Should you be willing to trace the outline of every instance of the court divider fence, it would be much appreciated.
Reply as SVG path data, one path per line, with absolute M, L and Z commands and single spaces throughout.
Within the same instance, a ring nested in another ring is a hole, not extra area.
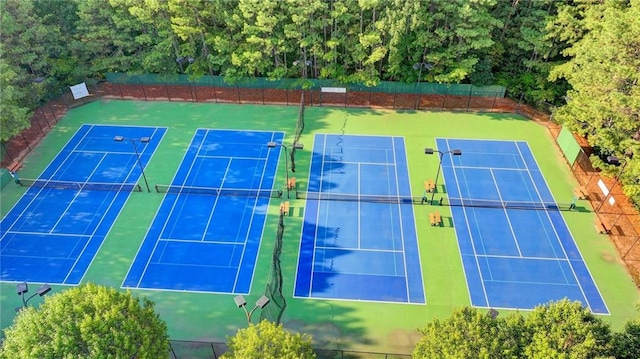
M 283 286 L 283 277 L 281 267 L 281 262 L 280 258 L 282 251 L 284 231 L 284 217 L 289 214 L 280 212 L 278 227 L 277 230 L 270 269 L 269 278 L 265 291 L 265 295 L 270 299 L 270 303 L 262 309 L 261 313 L 260 320 L 267 320 L 279 324 L 286 307 L 286 299 L 282 292 Z
M 227 351 L 227 347 L 226 343 L 216 342 L 183 341 L 177 340 L 171 340 L 169 358 L 174 359 L 218 359 Z M 368 352 L 334 349 L 314 349 L 317 359 L 410 359 L 412 355 L 406 354 L 398 354 L 374 352 Z

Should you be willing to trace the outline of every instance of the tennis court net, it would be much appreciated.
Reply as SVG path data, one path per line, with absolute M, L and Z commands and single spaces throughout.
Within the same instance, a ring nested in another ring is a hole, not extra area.
M 511 201 L 488 200 L 480 199 L 458 198 L 441 198 L 443 199 L 435 204 L 450 206 L 473 207 L 515 209 L 538 210 L 554 210 L 558 211 L 567 210 L 571 210 L 575 207 L 573 203 L 539 202 Z M 296 198 L 314 200 L 339 201 L 370 202 L 377 203 L 400 204 L 423 204 L 427 202 L 425 197 L 398 196 L 390 195 L 349 194 L 343 193 L 319 192 L 302 192 L 296 192 Z
M 421 203 L 422 197 L 401 196 L 385 195 L 352 194 L 324 192 L 296 192 L 296 198 L 301 199 L 321 200 L 338 201 L 372 202 L 375 203 L 408 204 Z
M 30 179 L 20 178 L 20 186 L 42 188 L 64 189 L 77 190 L 95 190 L 114 191 L 137 192 L 141 192 L 142 190 L 141 186 L 137 184 L 121 183 L 95 182 L 85 182 L 63 181 L 44 179 Z
M 443 200 L 443 205 L 469 207 L 499 208 L 510 209 L 539 210 L 569 211 L 575 208 L 575 203 L 541 202 L 515 201 L 488 200 L 484 199 L 458 198 L 447 198 Z
M 252 189 L 230 188 L 220 188 L 206 187 L 190 186 L 166 185 L 156 184 L 155 187 L 156 192 L 160 193 L 183 194 L 205 195 L 222 196 L 253 197 L 260 197 L 281 198 L 284 193 L 280 190 Z

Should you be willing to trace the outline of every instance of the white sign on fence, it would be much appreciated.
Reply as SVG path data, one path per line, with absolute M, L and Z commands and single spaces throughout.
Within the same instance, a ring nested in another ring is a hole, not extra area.
M 89 96 L 89 93 L 85 82 L 78 84 L 70 87 L 73 97 L 76 100 L 85 97 Z
M 600 179 L 599 178 L 598 183 L 597 183 L 602 192 L 604 196 L 607 196 L 609 194 L 609 190 L 606 186 L 604 182 Z
M 321 92 L 328 93 L 346 93 L 347 91 L 347 89 L 346 88 L 338 87 L 321 87 Z

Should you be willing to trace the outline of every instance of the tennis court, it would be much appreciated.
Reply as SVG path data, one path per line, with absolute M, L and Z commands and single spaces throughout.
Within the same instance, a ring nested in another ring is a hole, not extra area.
M 295 286 L 295 297 L 327 298 L 351 300 L 414 303 L 425 303 L 425 299 L 412 203 L 378 203 L 361 200 L 373 196 L 406 197 L 411 195 L 405 146 L 403 137 L 315 134 L 314 140 L 302 234 Z M 352 200 L 332 200 L 348 198 Z
M 31 186 L 3 219 L 0 225 L 2 247 L 0 252 L 1 274 L 2 281 L 23 281 L 46 282 L 54 284 L 76 284 L 80 282 L 132 191 L 141 190 L 137 183 L 141 175 L 140 166 L 147 165 L 167 128 L 88 125 L 82 125 L 70 140 L 36 180 L 22 179 L 23 184 Z M 116 136 L 121 136 L 134 145 L 115 141 Z M 149 138 L 147 143 L 132 140 L 141 138 Z M 135 152 L 139 152 L 140 165 Z
M 523 141 L 499 141 L 448 139 L 437 138 L 437 147 L 443 154 L 442 168 L 449 202 L 460 206 L 451 206 L 452 214 L 472 305 L 480 307 L 531 309 L 539 304 L 564 298 L 580 301 L 594 313 L 608 314 L 608 309 L 580 253 L 555 200 L 551 193 L 528 145 Z M 455 149 L 462 150 L 462 156 L 452 156 L 449 152 Z
M 272 141 L 281 143 L 285 135 L 281 132 L 220 130 L 198 129 L 192 140 L 170 186 L 156 186 L 157 191 L 166 192 L 164 199 L 124 281 L 123 287 L 136 288 L 249 294 L 275 177 L 281 147 L 268 148 L 267 143 Z

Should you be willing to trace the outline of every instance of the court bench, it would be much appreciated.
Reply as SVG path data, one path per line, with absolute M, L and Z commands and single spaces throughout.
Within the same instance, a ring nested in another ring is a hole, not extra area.
M 436 211 L 429 214 L 431 226 L 441 226 L 442 221 L 441 216 L 438 211 Z
M 586 188 L 587 187 L 581 186 L 574 188 L 574 195 L 579 199 L 583 200 L 588 198 L 588 192 Z
M 426 192 L 433 192 L 435 188 L 435 184 L 433 180 L 429 179 L 424 181 L 424 188 Z
M 13 162 L 11 165 L 7 166 L 7 169 L 11 172 L 16 172 L 22 167 L 22 163 L 18 162 Z
M 289 201 L 284 201 L 286 202 L 282 202 L 280 206 L 280 215 L 282 216 L 289 215 L 290 208 L 290 204 Z
M 291 190 L 296 188 L 296 178 L 294 177 L 292 177 L 288 179 L 287 187 L 290 191 Z

